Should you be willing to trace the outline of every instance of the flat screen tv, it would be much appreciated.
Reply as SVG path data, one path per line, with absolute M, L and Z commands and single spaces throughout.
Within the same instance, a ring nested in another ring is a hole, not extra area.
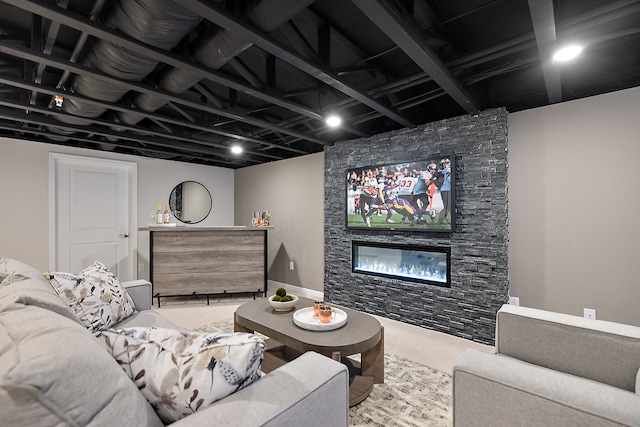
M 427 156 L 420 160 L 393 164 L 383 163 L 362 167 L 351 168 L 346 171 L 346 225 L 347 229 L 377 230 L 418 231 L 440 233 L 452 233 L 455 229 L 455 169 L 454 158 L 449 155 Z

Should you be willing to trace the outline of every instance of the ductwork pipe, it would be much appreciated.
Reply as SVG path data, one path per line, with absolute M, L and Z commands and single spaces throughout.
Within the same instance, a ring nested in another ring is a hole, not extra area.
M 253 44 L 226 29 L 213 27 L 197 38 L 193 52 L 193 58 L 199 63 L 211 69 L 218 69 L 230 60 L 251 46 Z M 262 0 L 248 8 L 244 18 L 266 33 L 272 32 L 291 19 L 297 14 L 312 4 L 316 0 Z M 158 83 L 163 90 L 176 94 L 183 93 L 201 80 L 200 76 L 182 69 L 172 68 L 161 76 Z M 155 111 L 166 104 L 166 99 L 147 94 L 139 94 L 134 99 L 134 105 L 138 108 L 145 111 Z M 123 123 L 134 124 L 140 121 L 145 116 L 129 112 L 121 112 L 118 116 Z
M 170 50 L 201 21 L 201 17 L 181 6 L 172 0 L 120 0 L 118 5 L 114 6 L 104 24 L 143 42 L 165 50 Z M 91 48 L 82 62 L 85 66 L 97 69 L 112 76 L 133 81 L 140 81 L 156 68 L 159 61 L 151 57 L 144 56 L 107 41 L 99 39 Z M 126 93 L 127 89 L 97 77 L 80 75 L 75 78 L 70 86 L 72 92 L 103 101 L 116 102 Z M 66 99 L 62 110 L 72 115 L 88 118 L 99 117 L 106 108 L 75 100 Z M 60 117 L 61 121 L 73 124 L 86 124 L 86 119 L 74 119 L 70 117 Z

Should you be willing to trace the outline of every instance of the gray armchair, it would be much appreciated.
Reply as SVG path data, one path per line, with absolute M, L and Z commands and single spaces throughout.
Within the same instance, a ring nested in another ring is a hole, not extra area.
M 454 427 L 475 426 L 640 426 L 640 327 L 625 325 L 529 308 L 506 305 L 497 312 L 496 354 L 487 354 L 472 349 L 466 350 L 454 366 L 453 383 L 454 411 Z

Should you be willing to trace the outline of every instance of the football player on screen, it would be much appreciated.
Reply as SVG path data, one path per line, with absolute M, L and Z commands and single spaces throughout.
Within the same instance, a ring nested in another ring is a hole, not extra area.
M 378 182 L 372 171 L 368 170 L 365 177 L 360 199 L 360 213 L 367 227 L 371 227 L 371 215 L 376 209 L 375 201 L 378 195 Z
M 386 207 L 387 212 L 386 223 L 394 223 L 396 222 L 392 219 L 393 211 L 392 207 L 389 204 L 389 200 L 395 196 L 396 192 L 397 184 L 393 178 L 387 178 L 384 182 L 380 196 L 378 200 L 380 206 Z
M 397 194 L 399 199 L 403 199 L 411 203 L 413 196 L 413 189 L 418 178 L 414 176 L 409 172 L 408 168 L 405 167 L 398 175 L 396 180 L 398 188 L 397 189 Z
M 426 213 L 430 216 L 432 220 L 435 218 L 436 212 L 433 208 L 433 196 L 435 193 L 435 187 L 433 184 L 433 180 L 437 167 L 433 161 L 427 166 L 426 170 L 421 170 L 419 173 L 419 177 L 413 189 L 414 199 L 415 202 L 418 207 L 417 218 L 418 216 L 418 222 L 427 222 L 422 219 L 422 215 Z
M 440 188 L 440 193 L 443 203 L 444 208 L 440 211 L 440 215 L 438 220 L 438 224 L 443 224 L 449 212 L 450 199 L 451 183 L 451 175 L 450 160 L 447 158 L 443 158 L 440 163 L 441 163 L 441 171 L 444 179 L 441 187 Z
M 387 199 L 387 206 L 389 207 L 389 211 L 393 210 L 394 211 L 402 216 L 400 223 L 405 223 L 406 220 L 409 220 L 412 226 L 416 224 L 417 220 L 416 214 L 418 210 L 410 204 L 409 200 L 401 199 L 396 195 L 392 193 Z

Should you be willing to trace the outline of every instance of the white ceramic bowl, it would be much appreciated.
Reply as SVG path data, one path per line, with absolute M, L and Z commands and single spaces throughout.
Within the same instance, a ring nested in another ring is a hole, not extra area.
M 277 311 L 287 311 L 291 310 L 294 306 L 298 299 L 298 296 L 287 294 L 292 297 L 292 301 L 281 302 L 277 301 L 273 301 L 273 296 L 269 297 L 269 301 L 272 307 Z

